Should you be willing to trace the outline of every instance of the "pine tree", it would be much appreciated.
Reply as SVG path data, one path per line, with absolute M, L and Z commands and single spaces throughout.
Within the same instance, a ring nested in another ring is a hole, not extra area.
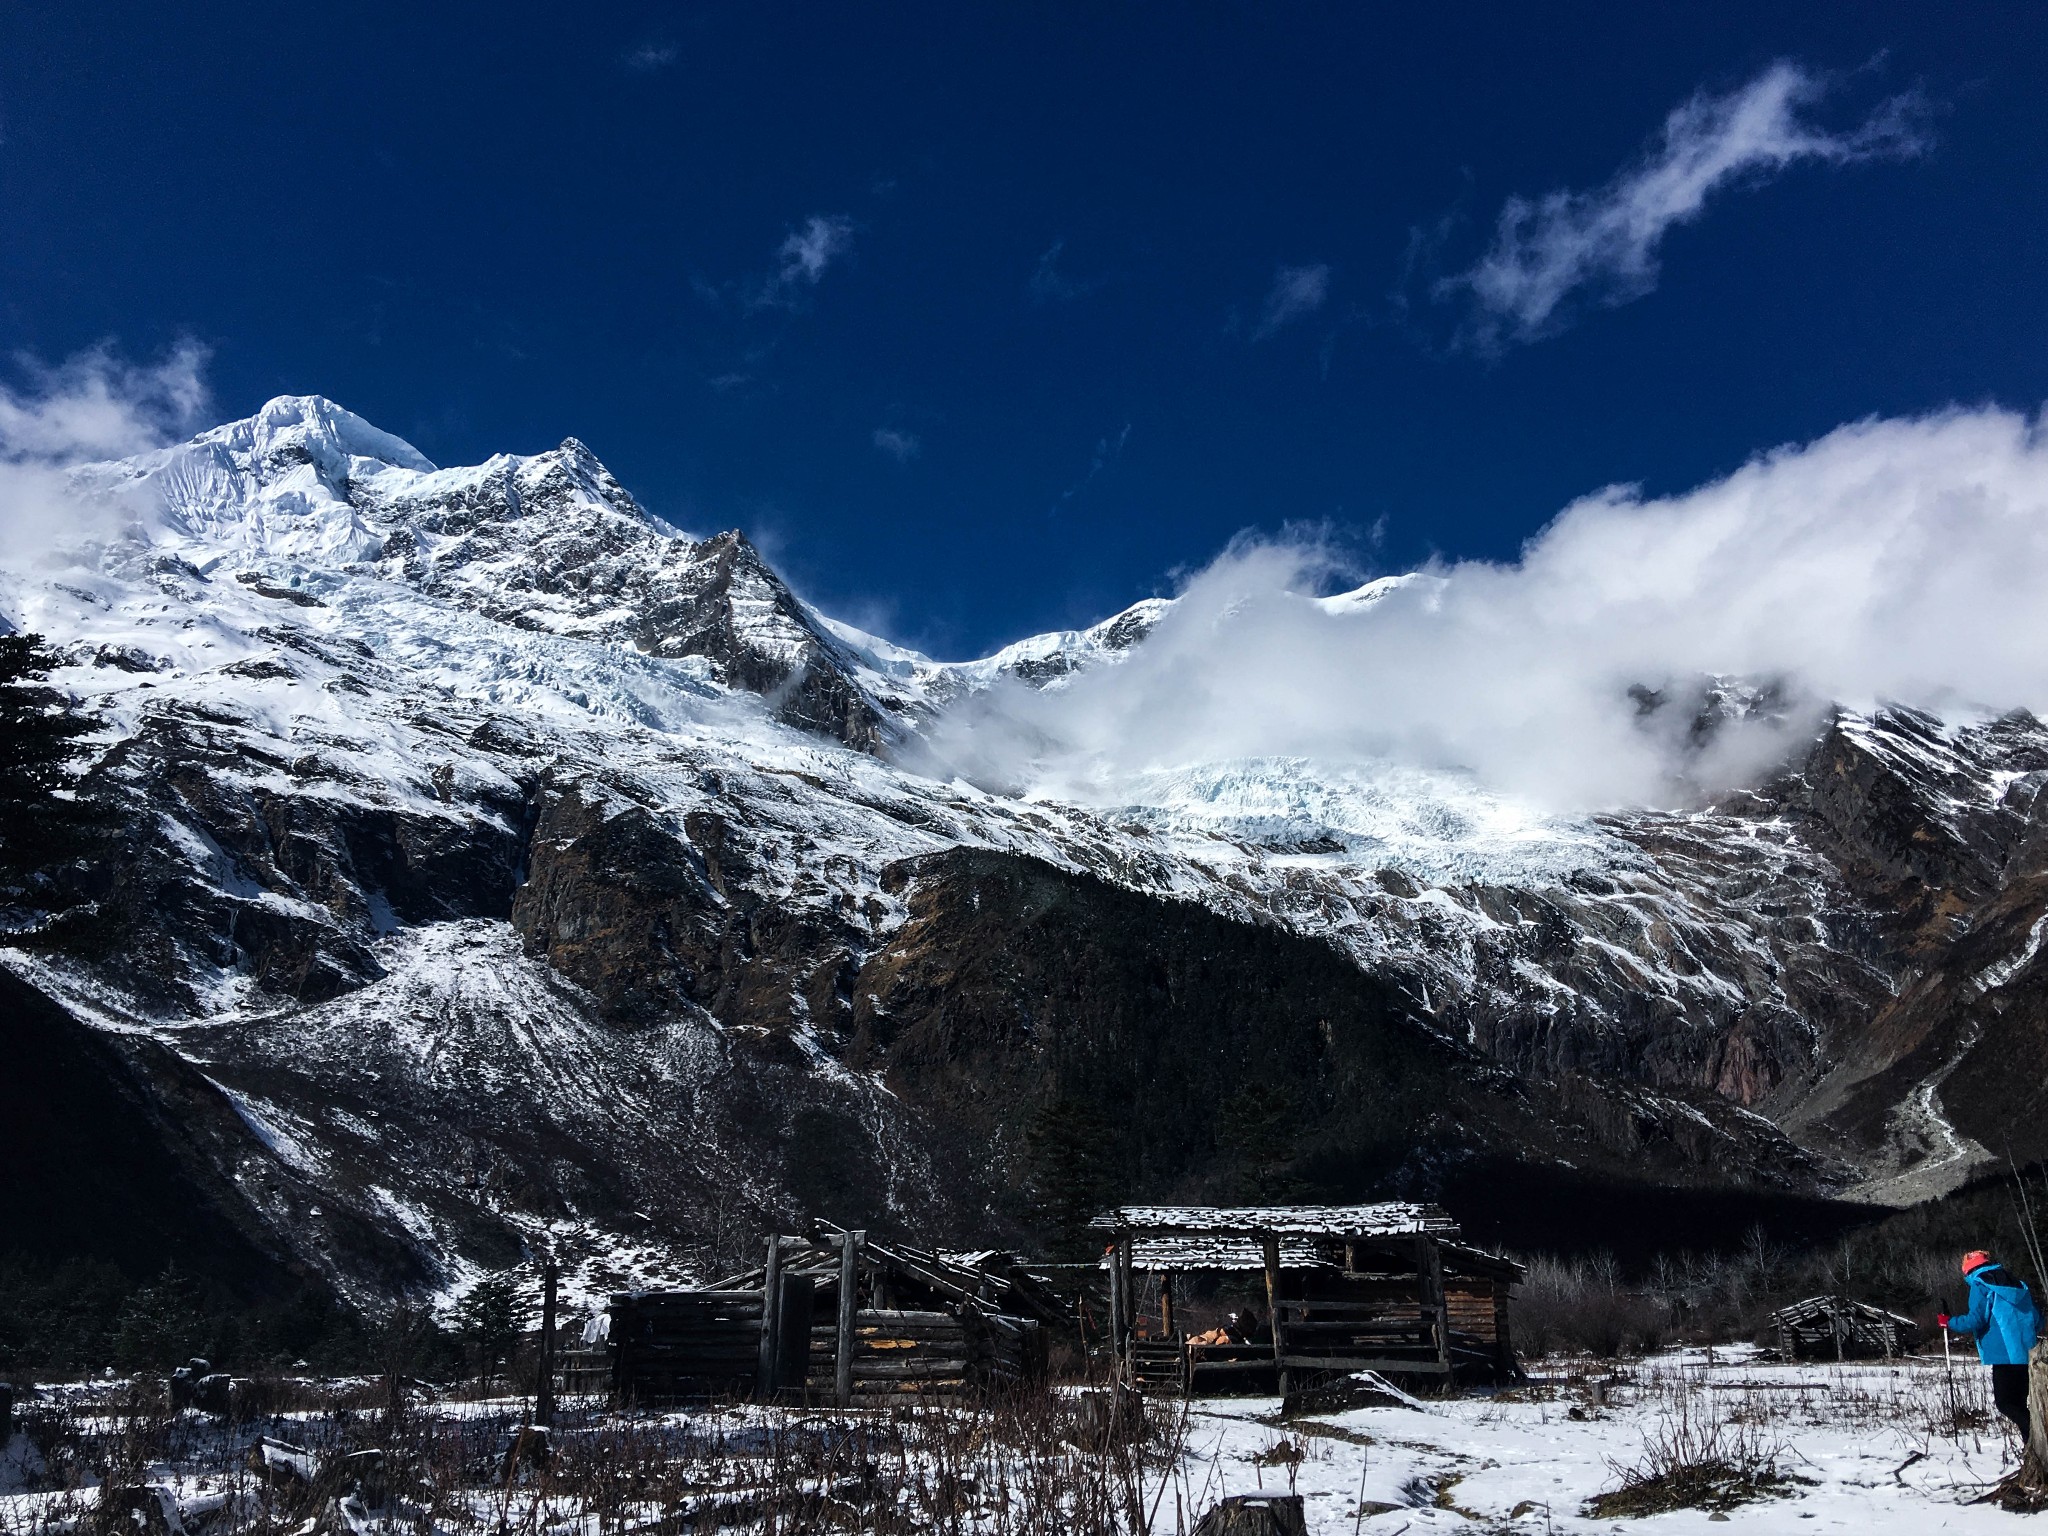
M 77 739 L 95 728 L 92 721 L 69 710 L 61 694 L 41 684 L 56 661 L 39 635 L 0 635 L 0 886 L 20 894 L 39 871 L 81 850 L 97 818 L 92 808 L 67 794 L 75 782 L 73 765 L 84 749 Z
M 1025 1135 L 1030 1160 L 1028 1189 L 1031 1212 L 1059 1259 L 1078 1260 L 1088 1258 L 1092 1244 L 1086 1225 L 1105 1205 L 1113 1182 L 1110 1169 L 1112 1134 L 1108 1121 L 1095 1107 L 1064 1097 L 1040 1108 Z
M 116 1362 L 124 1367 L 167 1369 L 183 1362 L 200 1348 L 206 1328 L 196 1285 L 173 1264 L 152 1284 L 138 1288 L 128 1298 L 115 1322 L 112 1348 Z
M 477 1364 L 480 1383 L 488 1388 L 512 1352 L 523 1328 L 523 1316 L 513 1272 L 503 1271 L 481 1277 L 455 1307 L 454 1315 L 455 1330 L 472 1352 Z
M 1292 1098 L 1282 1089 L 1255 1082 L 1244 1087 L 1220 1108 L 1217 1124 L 1217 1144 L 1235 1163 L 1233 1180 L 1235 1197 L 1257 1203 L 1284 1203 L 1301 1197 L 1305 1189 L 1289 1168 L 1296 1154 L 1297 1113 Z

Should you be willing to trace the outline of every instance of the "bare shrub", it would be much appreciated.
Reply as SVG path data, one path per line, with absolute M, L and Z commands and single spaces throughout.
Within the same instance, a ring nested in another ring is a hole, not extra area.
M 123 1384 L 85 1385 L 36 1406 L 35 1432 L 68 1469 L 26 1526 L 0 1522 L 0 1536 L 136 1536 L 135 1510 L 167 1476 L 181 1480 L 177 1512 L 189 1536 L 278 1536 L 287 1531 L 379 1528 L 462 1536 L 532 1536 L 569 1530 L 612 1536 L 736 1528 L 773 1536 L 837 1529 L 878 1533 L 971 1532 L 1005 1536 L 1056 1530 L 1080 1536 L 1121 1536 L 1173 1526 L 1199 1493 L 1189 1482 L 1187 1407 L 1145 1403 L 1130 1393 L 1083 1395 L 1035 1390 L 981 1403 L 912 1398 L 862 1410 L 721 1407 L 643 1417 L 614 1413 L 592 1398 L 566 1403 L 544 1443 L 523 1430 L 514 1400 L 418 1402 L 392 1413 L 381 1383 L 340 1383 L 321 1404 L 251 1421 L 170 1410 L 162 1391 Z
M 1609 1464 L 1620 1486 L 1589 1501 L 1586 1508 L 1590 1517 L 1642 1516 L 1681 1509 L 1703 1509 L 1719 1512 L 1786 1492 L 1799 1481 L 1780 1470 L 1784 1447 L 1770 1426 L 1771 1414 L 1752 1411 L 1723 1415 L 1707 1393 L 1681 1383 L 1656 1421 L 1645 1430 L 1641 1458 L 1632 1465 Z
M 1668 1310 L 1650 1298 L 1625 1288 L 1611 1255 L 1603 1255 L 1568 1260 L 1538 1254 L 1528 1260 L 1529 1276 L 1516 1290 L 1514 1325 L 1517 1343 L 1534 1354 L 1583 1353 L 1606 1359 L 1656 1350 L 1664 1344 L 1668 1330 Z

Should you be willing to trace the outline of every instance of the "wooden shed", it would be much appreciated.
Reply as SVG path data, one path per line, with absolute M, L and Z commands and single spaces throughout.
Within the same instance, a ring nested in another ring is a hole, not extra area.
M 1111 1348 L 1120 1371 L 1143 1388 L 1197 1392 L 1277 1388 L 1282 1394 L 1329 1375 L 1366 1370 L 1397 1376 L 1510 1381 L 1519 1375 L 1509 1328 L 1510 1289 L 1525 1273 L 1514 1261 L 1461 1244 L 1457 1224 L 1436 1206 L 1397 1202 L 1354 1206 L 1205 1207 L 1130 1206 L 1108 1211 L 1090 1223 L 1106 1240 Z M 1263 1337 L 1191 1338 L 1175 1317 L 1176 1285 L 1195 1275 L 1260 1275 L 1267 1309 Z M 1139 1338 L 1137 1317 L 1157 1305 L 1159 1326 L 1150 1338 Z
M 611 1297 L 612 1390 L 615 1402 L 647 1406 L 727 1398 L 848 1404 L 906 1393 L 962 1394 L 1000 1388 L 1044 1369 L 1047 1325 L 1065 1318 L 1064 1306 L 1026 1271 L 1015 1255 L 998 1252 L 958 1255 L 870 1241 L 863 1232 L 832 1232 L 814 1238 L 778 1237 L 766 1241 L 763 1265 L 702 1290 L 624 1293 Z
M 1915 1345 L 1923 1330 L 1910 1318 L 1838 1295 L 1818 1295 L 1801 1300 L 1772 1314 L 1772 1323 L 1781 1353 L 1788 1359 L 1893 1358 Z

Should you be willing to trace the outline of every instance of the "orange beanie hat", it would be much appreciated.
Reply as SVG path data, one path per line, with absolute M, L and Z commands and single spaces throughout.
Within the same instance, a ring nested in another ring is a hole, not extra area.
M 1962 1272 L 1967 1275 L 1979 1268 L 1992 1263 L 1992 1257 L 1988 1252 L 1977 1250 L 1964 1254 L 1961 1263 Z

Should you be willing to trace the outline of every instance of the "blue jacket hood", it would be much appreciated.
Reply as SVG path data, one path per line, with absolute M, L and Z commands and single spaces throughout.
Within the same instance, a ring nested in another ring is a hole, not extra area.
M 1981 1361 L 1988 1365 L 2024 1365 L 2040 1331 L 2039 1312 L 2029 1288 L 1996 1263 L 1981 1266 L 1967 1277 L 1971 1310 L 1950 1320 L 1951 1331 L 1976 1338 Z

